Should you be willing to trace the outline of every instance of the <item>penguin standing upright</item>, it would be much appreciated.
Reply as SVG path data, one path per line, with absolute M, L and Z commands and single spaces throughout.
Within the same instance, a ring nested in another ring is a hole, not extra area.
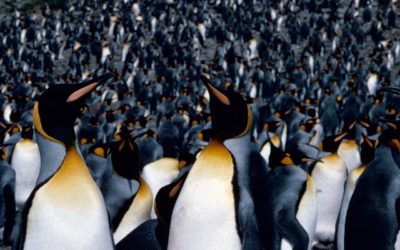
M 339 218 L 337 228 L 336 245 L 338 250 L 344 250 L 344 244 L 345 226 L 347 211 L 350 201 L 356 186 L 358 178 L 360 177 L 365 170 L 368 164 L 374 159 L 375 147 L 375 141 L 370 140 L 368 137 L 363 135 L 363 138 L 360 146 L 361 150 L 360 155 L 361 153 L 361 165 L 350 172 L 347 178 L 346 183 L 345 189 L 341 206 Z
M 223 92 L 218 90 L 205 79 L 206 85 L 210 93 L 211 101 L 210 105 L 212 113 L 212 126 L 213 134 L 211 142 L 200 154 L 189 173 L 177 200 L 172 214 L 168 244 L 168 249 L 242 249 L 241 236 L 242 230 L 238 223 L 238 212 L 239 196 L 237 171 L 233 157 L 228 149 L 224 146 L 223 141 L 240 135 L 248 130 L 248 117 L 250 113 L 245 102 L 239 94 L 232 92 Z
M 33 129 L 31 126 L 27 126 L 22 129 L 21 136 L 22 140 L 18 142 L 15 146 L 11 160 L 11 167 L 15 170 L 16 174 L 16 178 L 15 197 L 16 202 L 17 210 L 21 210 L 24 204 L 33 190 L 36 184 L 37 178 L 38 178 L 41 164 L 40 159 L 40 155 L 39 148 L 37 143 L 33 141 Z
M 135 140 L 125 133 L 119 137 L 122 139 L 111 149 L 111 159 L 113 172 L 109 179 L 102 188 L 110 214 L 112 220 L 114 232 L 114 240 L 116 244 L 137 227 L 144 222 L 149 220 L 153 204 L 153 197 L 150 188 L 147 183 L 140 175 L 138 147 L 134 141 Z
M 39 148 L 41 155 L 41 169 L 38 180 L 38 184 L 26 203 L 21 214 L 21 220 L 14 244 L 14 249 L 52 249 L 56 248 L 69 249 L 113 249 L 113 242 L 108 217 L 104 200 L 77 148 L 74 124 L 84 100 L 98 85 L 105 82 L 114 75 L 108 73 L 92 80 L 79 84 L 65 84 L 51 85 L 40 97 L 34 108 L 34 125 L 37 133 Z
M 399 157 L 400 147 L 399 139 L 398 122 L 397 124 L 391 123 L 389 128 L 383 132 L 379 138 L 379 143 L 375 151 L 375 156 L 373 161 L 368 165 L 363 173 L 359 178 L 349 204 L 345 223 L 344 240 L 344 249 L 395 249 L 396 239 L 399 227 L 398 217 L 399 211 L 400 183 Z
M 331 154 L 322 157 L 321 161 L 316 163 L 310 173 L 315 183 L 317 191 L 317 198 L 318 216 L 316 232 L 314 240 L 319 243 L 326 244 L 331 244 L 335 238 L 336 224 L 338 217 L 342 200 L 347 173 L 345 162 L 337 155 L 337 150 L 341 141 L 348 133 L 342 133 L 342 134 L 325 138 L 320 145 L 322 150 Z
M 316 188 L 313 179 L 301 168 L 294 165 L 301 162 L 304 157 L 297 157 L 300 161 L 295 163 L 289 154 L 274 146 L 273 145 L 269 163 L 271 169 L 263 180 L 259 181 L 260 189 L 264 192 L 259 192 L 258 197 L 255 201 L 257 218 L 261 238 L 264 249 L 311 249 L 317 222 Z
M 345 225 L 344 246 L 345 249 L 398 249 L 399 245 L 398 237 L 399 227 L 398 217 L 399 213 L 400 181 L 398 181 L 400 177 L 400 141 L 399 120 L 393 119 L 398 117 L 393 117 L 383 120 L 387 127 L 380 135 L 378 141 L 378 145 L 375 150 L 375 156 L 358 180 L 357 184 L 348 207 Z M 395 87 L 383 87 L 381 91 L 390 92 L 400 96 L 400 89 Z
M 337 153 L 343 160 L 345 162 L 348 173 L 349 173 L 354 169 L 360 166 L 361 163 L 359 146 L 358 145 L 356 141 L 356 135 L 357 123 L 353 122 L 350 126 L 346 132 L 347 132 L 347 134 L 345 138 L 340 144 L 338 148 Z

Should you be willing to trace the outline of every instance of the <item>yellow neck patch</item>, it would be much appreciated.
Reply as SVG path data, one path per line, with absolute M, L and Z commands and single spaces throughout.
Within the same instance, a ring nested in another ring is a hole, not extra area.
M 250 107 L 249 106 L 247 107 L 248 111 L 248 115 L 246 129 L 245 128 L 244 132 L 237 136 L 238 137 L 240 137 L 244 135 L 251 129 L 252 123 L 252 111 Z

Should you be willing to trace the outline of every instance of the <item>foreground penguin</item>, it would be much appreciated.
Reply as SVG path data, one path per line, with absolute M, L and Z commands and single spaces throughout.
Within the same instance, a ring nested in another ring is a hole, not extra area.
M 232 92 L 221 92 L 210 84 L 206 84 L 211 96 L 210 105 L 212 113 L 212 126 L 213 134 L 211 142 L 200 154 L 189 173 L 177 200 L 172 214 L 168 244 L 168 249 L 172 250 L 201 249 L 242 249 L 242 229 L 238 222 L 238 207 L 239 199 L 238 194 L 237 171 L 233 157 L 229 150 L 222 143 L 227 139 L 239 136 L 249 130 L 248 116 L 250 115 L 246 104 L 239 94 Z
M 33 190 L 35 186 L 39 174 L 40 168 L 40 155 L 39 148 L 37 143 L 33 141 L 33 128 L 30 126 L 28 126 L 23 128 L 21 135 L 22 140 L 18 142 L 15 146 L 11 160 L 11 167 L 15 170 L 16 174 L 16 181 L 15 198 L 16 202 L 17 210 L 21 210 L 24 204 Z
M 317 162 L 311 170 L 310 174 L 314 180 L 317 190 L 317 198 L 318 216 L 316 232 L 314 240 L 319 243 L 326 244 L 331 244 L 335 238 L 336 225 L 344 192 L 344 187 L 347 175 L 347 171 L 345 163 L 337 154 L 337 150 L 342 140 L 348 133 L 343 133 L 339 135 L 327 137 L 322 142 L 320 146 L 324 152 L 328 152 L 331 154 L 322 157 L 320 162 Z
M 358 250 L 365 249 L 399 249 L 399 243 L 396 239 L 398 233 L 399 227 L 398 217 L 400 212 L 399 208 L 400 188 L 400 172 L 399 168 L 400 164 L 399 121 L 388 122 L 388 129 L 384 130 L 379 138 L 379 143 L 375 151 L 375 155 L 374 159 L 367 167 L 364 172 L 359 178 L 348 208 L 345 226 L 344 249 Z
M 269 163 L 271 170 L 267 175 L 260 185 L 263 191 L 255 201 L 256 207 L 257 218 L 264 249 L 311 249 L 315 231 L 317 219 L 316 188 L 313 179 L 301 168 L 294 164 L 299 164 L 308 157 L 295 157 L 300 161 L 293 162 L 294 158 L 277 147 L 273 146 Z
M 339 218 L 337 228 L 337 233 L 336 237 L 337 247 L 338 250 L 344 250 L 345 221 L 346 221 L 347 212 L 351 198 L 356 187 L 358 178 L 362 175 L 366 168 L 369 163 L 374 159 L 375 149 L 375 141 L 370 140 L 369 138 L 363 135 L 363 138 L 360 145 L 361 151 L 361 164 L 359 167 L 352 170 L 347 177 L 345 189 L 341 206 Z
M 22 213 L 14 249 L 113 249 L 113 241 L 106 208 L 103 198 L 77 148 L 74 124 L 84 100 L 98 85 L 105 82 L 114 75 L 109 73 L 80 84 L 67 84 L 51 85 L 40 97 L 34 108 L 34 125 L 37 132 L 39 148 L 41 155 L 41 170 L 37 186 L 29 198 Z

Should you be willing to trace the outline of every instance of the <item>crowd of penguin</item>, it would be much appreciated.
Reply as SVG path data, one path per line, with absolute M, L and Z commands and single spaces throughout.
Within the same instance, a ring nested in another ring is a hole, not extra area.
M 400 31 L 397 16 L 398 1 L 260 0 L 165 0 L 67 0 L 56 6 L 44 5 L 29 13 L 15 12 L 0 16 L 0 197 L 0 225 L 2 229 L 2 246 L 17 249 L 164 249 L 170 250 L 211 249 L 310 249 L 367 250 L 400 249 L 400 121 L 399 117 L 400 77 Z

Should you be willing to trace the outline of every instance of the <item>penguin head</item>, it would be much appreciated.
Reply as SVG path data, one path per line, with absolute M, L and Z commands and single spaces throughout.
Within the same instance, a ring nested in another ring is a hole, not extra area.
M 74 125 L 84 101 L 89 95 L 99 84 L 103 83 L 115 75 L 108 73 L 94 79 L 78 84 L 63 84 L 51 85 L 40 97 L 34 108 L 34 125 L 39 134 L 50 140 L 66 144 L 72 144 L 75 139 Z
M 290 154 L 277 147 L 271 142 L 270 141 L 271 147 L 271 151 L 268 163 L 269 163 L 269 167 L 272 169 L 279 166 L 290 166 L 294 165 L 293 159 L 292 158 Z
M 203 82 L 206 86 L 210 94 L 210 105 L 212 121 L 213 138 L 217 138 L 223 140 L 241 136 L 250 130 L 252 121 L 251 117 L 251 112 L 247 106 L 247 104 L 239 93 L 231 91 L 220 90 L 215 87 L 206 76 L 202 75 L 201 78 Z
M 386 129 L 384 129 L 380 135 L 378 140 L 378 144 L 388 145 L 389 147 L 398 152 L 400 152 L 400 120 L 396 120 L 386 119 L 382 118 L 380 121 L 386 124 Z
M 361 160 L 362 164 L 367 164 L 371 162 L 374 158 L 375 153 L 375 149 L 376 141 L 372 140 L 366 136 L 367 135 L 362 134 L 362 138 L 360 144 L 360 152 Z
M 133 179 L 138 180 L 140 179 L 139 160 L 139 156 L 138 147 L 134 140 L 130 135 L 130 131 L 126 127 L 122 127 L 120 132 L 116 136 L 117 140 L 111 145 L 111 160 L 113 169 L 115 173 L 127 179 Z
M 24 126 L 22 129 L 21 134 L 21 138 L 26 139 L 31 139 L 32 141 L 33 137 L 33 133 L 34 135 L 33 129 L 31 125 L 27 126 Z
M 345 132 L 338 135 L 335 135 L 327 137 L 322 141 L 319 148 L 323 151 L 333 153 L 337 152 L 337 151 L 342 140 L 346 137 L 348 133 L 346 132 Z

